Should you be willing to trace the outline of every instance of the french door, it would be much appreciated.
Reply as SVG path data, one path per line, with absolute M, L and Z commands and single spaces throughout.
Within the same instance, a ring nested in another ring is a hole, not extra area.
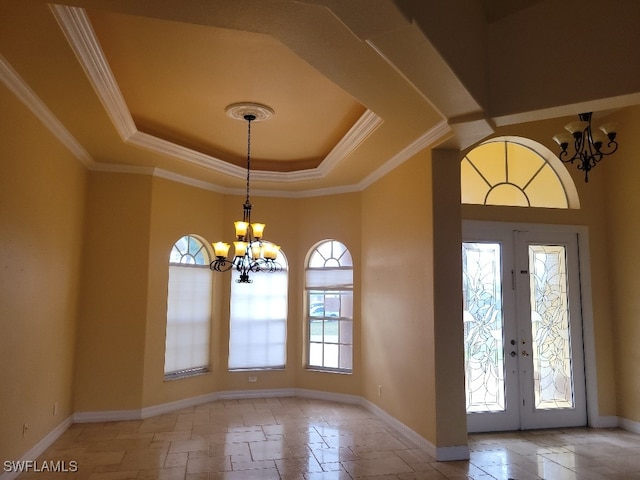
M 490 227 L 465 228 L 462 251 L 465 348 L 465 386 L 469 432 L 529 429 L 587 425 L 587 420 L 582 331 L 580 282 L 577 232 L 533 227 L 515 230 L 506 225 L 490 224 Z

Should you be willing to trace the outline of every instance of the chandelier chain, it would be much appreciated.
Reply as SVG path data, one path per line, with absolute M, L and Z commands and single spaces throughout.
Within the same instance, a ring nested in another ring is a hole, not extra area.
M 250 204 L 250 198 L 249 200 L 250 190 L 250 169 L 251 153 L 250 155 L 251 149 L 251 123 L 256 117 L 250 114 L 244 115 L 248 123 L 247 146 L 247 169 L 246 192 L 246 204 Z

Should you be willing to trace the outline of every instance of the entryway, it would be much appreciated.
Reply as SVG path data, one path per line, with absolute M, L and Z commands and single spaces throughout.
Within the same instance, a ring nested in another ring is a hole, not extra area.
M 465 389 L 469 432 L 517 430 L 587 425 L 587 420 L 579 254 L 578 249 L 578 229 L 533 225 L 526 226 L 495 223 L 469 222 L 463 228 L 463 288 L 465 347 Z

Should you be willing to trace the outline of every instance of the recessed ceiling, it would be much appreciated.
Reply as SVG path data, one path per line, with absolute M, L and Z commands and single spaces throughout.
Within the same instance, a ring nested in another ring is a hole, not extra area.
M 224 112 L 228 104 L 238 102 L 262 102 L 276 111 L 273 119 L 253 125 L 252 165 L 254 169 L 286 172 L 316 168 L 365 112 L 365 107 L 274 38 L 265 34 L 91 10 L 88 17 L 137 129 L 146 133 L 242 167 L 246 165 L 246 124 L 232 120 Z

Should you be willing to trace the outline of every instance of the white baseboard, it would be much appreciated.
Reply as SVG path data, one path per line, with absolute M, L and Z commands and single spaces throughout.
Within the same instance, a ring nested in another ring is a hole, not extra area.
M 595 428 L 614 428 L 620 426 L 620 422 L 618 416 L 600 416 L 590 419 L 590 427 Z
M 410 428 L 368 400 L 361 398 L 361 405 L 373 413 L 391 426 L 419 447 L 425 449 L 427 453 L 438 461 L 445 461 L 466 460 L 470 458 L 469 449 L 467 445 L 444 447 L 437 447 Z
M 73 423 L 89 423 L 102 422 L 123 421 L 140 420 L 142 417 L 142 410 L 118 410 L 114 411 L 79 412 L 73 413 Z
M 287 397 L 295 396 L 295 389 L 291 388 L 286 389 L 267 389 L 249 390 L 227 391 L 217 393 L 217 400 L 251 399 L 254 398 L 264 398 Z
M 73 416 L 69 416 L 52 430 L 27 452 L 18 460 L 21 462 L 30 461 L 34 461 L 62 435 L 74 422 Z M 0 475 L 0 480 L 14 480 L 19 476 L 21 472 L 5 472 Z
M 640 422 L 633 421 L 625 418 L 621 418 L 619 424 L 622 429 L 638 434 L 640 434 Z
M 218 393 L 207 394 L 198 396 L 148 407 L 144 407 L 141 411 L 140 416 L 142 419 L 175 411 L 196 406 L 214 401 L 220 398 Z

